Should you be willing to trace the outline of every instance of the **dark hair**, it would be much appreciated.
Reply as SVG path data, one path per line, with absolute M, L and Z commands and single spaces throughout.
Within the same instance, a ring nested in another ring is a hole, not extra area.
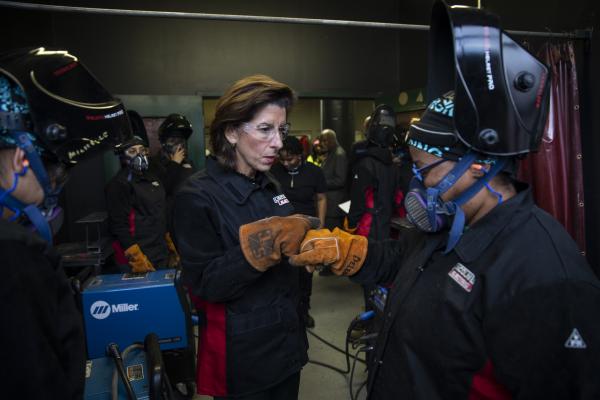
M 280 151 L 280 152 L 284 151 L 292 155 L 302 155 L 304 151 L 304 149 L 299 139 L 293 136 L 289 136 L 283 141 L 283 145 Z
M 231 169 L 235 169 L 235 148 L 225 137 L 226 130 L 231 128 L 236 129 L 243 123 L 250 121 L 261 109 L 270 104 L 275 104 L 286 109 L 288 115 L 295 100 L 295 95 L 292 89 L 288 86 L 264 75 L 254 75 L 240 79 L 231 86 L 219 100 L 216 106 L 215 116 L 210 128 L 210 143 L 211 151 L 222 165 Z

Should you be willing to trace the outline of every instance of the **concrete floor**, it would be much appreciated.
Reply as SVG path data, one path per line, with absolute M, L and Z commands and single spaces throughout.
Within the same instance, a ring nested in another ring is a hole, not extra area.
M 363 310 L 363 299 L 362 288 L 348 279 L 331 276 L 322 277 L 315 273 L 313 280 L 313 292 L 311 302 L 311 314 L 317 323 L 313 332 L 340 348 L 344 348 L 346 331 L 351 320 Z M 299 400 L 345 400 L 350 399 L 348 386 L 349 376 L 344 376 L 338 372 L 318 365 L 308 363 L 302 371 L 301 375 Z M 309 334 L 309 359 L 332 365 L 342 370 L 346 368 L 344 355 L 327 346 L 313 336 Z M 363 365 L 358 362 L 353 380 L 354 392 L 366 379 L 366 373 Z M 364 387 L 357 399 L 362 400 L 366 399 L 366 391 Z M 196 396 L 193 400 L 209 400 L 213 398 L 206 396 Z

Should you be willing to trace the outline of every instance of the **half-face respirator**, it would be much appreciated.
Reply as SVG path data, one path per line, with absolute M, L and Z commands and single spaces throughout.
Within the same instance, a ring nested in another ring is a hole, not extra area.
M 470 151 L 459 160 L 451 171 L 443 177 L 437 185 L 430 187 L 425 186 L 420 172 L 438 165 L 447 160 L 441 160 L 417 170 L 413 168 L 415 175 L 412 179 L 404 203 L 409 221 L 422 231 L 430 233 L 439 232 L 450 227 L 450 234 L 445 252 L 449 252 L 457 244 L 465 225 L 465 216 L 461 207 L 484 187 L 489 187 L 488 182 L 504 168 L 505 159 L 495 159 L 490 169 L 474 184 L 456 198 L 448 201 L 442 200 L 442 195 L 448 191 L 472 165 L 477 159 L 477 154 Z M 499 202 L 503 201 L 500 196 Z

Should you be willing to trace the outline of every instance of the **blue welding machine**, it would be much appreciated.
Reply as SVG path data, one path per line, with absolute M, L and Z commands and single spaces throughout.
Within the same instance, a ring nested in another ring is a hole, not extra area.
M 109 357 L 104 357 L 95 359 L 88 360 L 86 366 L 86 381 L 84 398 L 87 400 L 106 400 L 111 399 L 112 393 L 112 388 L 113 372 L 115 368 L 113 360 Z M 145 400 L 149 399 L 149 395 L 148 376 L 149 372 L 147 366 L 146 355 L 142 349 L 134 349 L 132 355 L 127 360 L 125 366 L 128 378 L 138 400 Z M 128 396 L 122 381 L 118 379 L 118 400 L 128 400 Z
M 167 375 L 173 384 L 180 382 L 190 384 L 195 381 L 195 348 L 189 301 L 180 283 L 180 271 L 173 269 L 164 269 L 140 274 L 125 273 L 117 274 L 99 275 L 90 280 L 84 287 L 81 293 L 81 302 L 85 328 L 88 355 L 88 359 L 98 359 L 106 356 L 107 346 L 111 343 L 117 344 L 119 348 L 124 349 L 135 343 L 143 343 L 146 336 L 151 332 L 157 335 Z

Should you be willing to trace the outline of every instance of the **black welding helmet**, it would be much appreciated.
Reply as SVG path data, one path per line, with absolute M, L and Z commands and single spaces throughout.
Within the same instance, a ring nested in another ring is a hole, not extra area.
M 539 146 L 548 113 L 550 73 L 547 67 L 510 37 L 506 32 L 502 31 L 498 17 L 480 9 L 462 6 L 448 6 L 444 1 L 437 1 L 433 6 L 430 31 L 428 83 L 427 90 L 428 102 L 450 91 L 454 91 L 454 125 L 457 136 L 466 146 L 482 153 L 500 156 L 510 156 L 531 152 Z
M 396 128 L 396 117 L 394 109 L 387 105 L 384 104 L 377 106 L 371 115 L 369 120 L 366 132 L 366 136 L 369 141 L 380 147 L 386 148 L 391 146 L 394 140 L 394 136 Z
M 0 73 L 19 86 L 28 105 L 28 113 L 19 113 L 14 110 L 1 112 L 2 125 L 5 138 L 10 137 L 9 132 L 27 132 L 34 139 L 36 147 L 41 150 L 44 156 L 53 158 L 68 165 L 73 165 L 82 160 L 102 152 L 131 135 L 130 129 L 123 104 L 108 92 L 76 57 L 63 50 L 52 50 L 43 48 L 17 50 L 0 55 Z M 3 144 L 10 144 L 8 139 Z
M 186 140 L 189 138 L 193 131 L 192 126 L 188 119 L 184 116 L 180 114 L 170 114 L 161 124 L 158 129 L 159 140 L 162 144 L 168 137 L 175 136 L 179 136 Z

